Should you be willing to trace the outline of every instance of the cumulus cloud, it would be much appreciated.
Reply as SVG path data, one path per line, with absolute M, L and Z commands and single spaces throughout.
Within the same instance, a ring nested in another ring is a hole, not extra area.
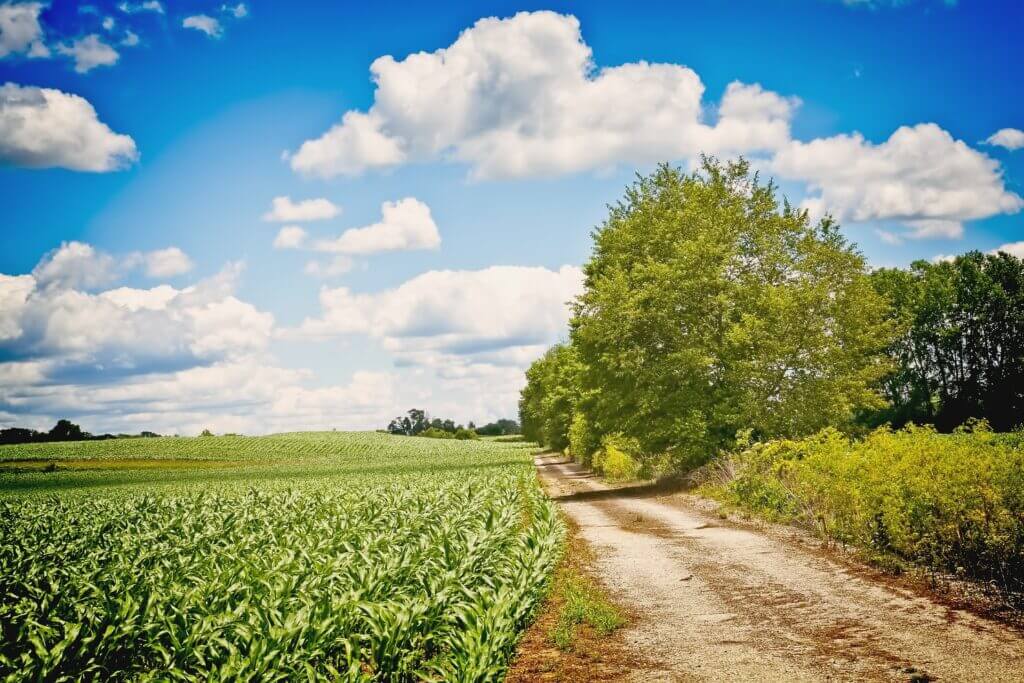
M 272 209 L 263 215 L 263 220 L 271 222 L 290 222 L 301 221 L 305 222 L 331 219 L 341 214 L 341 208 L 324 198 L 317 198 L 293 202 L 289 196 L 279 196 L 272 199 Z
M 0 275 L 0 422 L 42 427 L 67 416 L 96 431 L 137 431 L 148 429 L 168 433 L 198 433 L 202 428 L 257 433 L 289 429 L 362 428 L 378 427 L 399 408 L 392 373 L 357 371 L 348 382 L 316 386 L 312 371 L 278 367 L 267 349 L 275 327 L 273 316 L 238 298 L 234 293 L 242 267 L 233 263 L 214 276 L 180 289 L 164 284 L 148 289 L 121 287 L 91 293 L 78 286 L 108 281 L 109 263 L 100 263 L 102 254 L 89 245 L 75 243 L 45 257 L 32 275 Z
M 295 225 L 281 227 L 272 245 L 278 249 L 296 249 L 303 246 L 307 237 L 307 233 L 302 227 Z
M 134 141 L 129 136 L 115 133 L 98 119 L 96 111 L 88 101 L 79 96 L 48 88 L 39 88 L 8 83 L 0 87 L 0 163 L 33 168 L 60 167 L 84 171 L 110 171 L 122 168 L 137 160 L 138 154 Z
M 89 244 L 74 241 L 64 243 L 58 248 L 51 251 L 44 256 L 32 271 L 36 283 L 41 289 L 53 286 L 63 288 L 94 289 L 111 284 L 119 277 L 118 264 L 112 256 L 97 250 Z
M 152 251 L 142 255 L 145 266 L 146 273 L 149 277 L 156 278 L 172 277 L 189 272 L 195 266 L 187 254 L 177 247 L 171 247 L 164 249 Z
M 205 34 L 211 38 L 220 38 L 223 34 L 223 28 L 219 20 L 208 15 L 201 14 L 186 17 L 182 23 L 183 27 L 197 30 Z
M 68 248 L 42 261 L 31 276 L 3 279 L 4 340 L 0 341 L 0 357 L 19 360 L 47 361 L 60 366 L 62 372 L 81 376 L 107 372 L 134 374 L 165 367 L 198 365 L 244 356 L 264 349 L 272 336 L 273 317 L 236 298 L 232 292 L 238 271 L 234 268 L 183 290 L 164 285 L 151 289 L 118 288 L 91 294 L 85 287 L 109 280 L 106 274 L 95 269 L 96 251 L 79 244 L 76 254 L 61 259 L 59 255 L 72 253 Z
M 804 204 L 813 214 L 828 211 L 842 220 L 857 221 L 897 221 L 907 226 L 906 238 L 960 237 L 964 222 L 1003 213 L 1014 213 L 1024 207 L 1022 198 L 1006 189 L 999 164 L 951 135 L 934 123 L 899 128 L 884 142 L 875 145 L 859 134 L 842 135 L 805 142 L 793 141 L 778 151 L 771 164 L 772 170 L 782 177 L 807 182 L 812 194 Z
M 173 247 L 146 252 L 134 252 L 120 258 L 99 250 L 86 243 L 70 241 L 46 254 L 32 271 L 36 284 L 43 288 L 53 287 L 94 290 L 114 283 L 130 271 L 141 268 L 149 278 L 162 278 L 184 274 L 193 268 L 192 260 L 179 248 Z
M 152 12 L 164 15 L 165 11 L 163 5 L 157 0 L 147 0 L 140 3 L 121 2 L 117 7 L 124 13 L 132 14 L 142 12 Z
M 463 32 L 453 44 L 432 53 L 419 52 L 400 60 L 388 55 L 375 60 L 370 68 L 376 85 L 374 103 L 367 112 L 351 111 L 321 137 L 306 141 L 289 159 L 294 171 L 326 178 L 409 162 L 445 159 L 468 163 L 475 178 L 499 178 L 547 175 L 693 156 L 701 152 L 728 154 L 774 149 L 789 140 L 789 122 L 797 102 L 753 85 L 734 83 L 725 92 L 714 123 L 703 105 L 704 85 L 696 72 L 682 65 L 640 62 L 596 70 L 576 18 L 550 12 L 520 13 L 508 19 L 485 18 Z
M 315 250 L 341 254 L 364 255 L 388 251 L 436 249 L 440 246 L 441 238 L 428 206 L 419 200 L 410 197 L 394 202 L 383 202 L 381 209 L 382 217 L 381 221 L 364 227 L 349 229 L 336 239 L 318 241 L 315 245 Z
M 1002 128 L 984 141 L 990 145 L 1003 147 L 1009 150 L 1016 150 L 1024 147 L 1024 131 L 1013 128 Z
M 47 57 L 50 53 L 44 42 L 44 33 L 38 18 L 45 4 L 38 2 L 26 2 L 24 3 L 7 3 L 0 5 L 0 59 L 13 54 L 23 54 L 31 58 Z
M 570 311 L 567 303 L 581 291 L 582 274 L 579 268 L 567 265 L 556 271 L 540 267 L 494 266 L 481 270 L 464 271 L 446 270 L 425 272 L 392 289 L 374 293 L 355 293 L 346 287 L 322 289 L 320 293 L 321 317 L 307 319 L 292 334 L 305 337 L 320 338 L 359 334 L 375 338 L 406 362 L 435 365 L 445 357 L 458 356 L 486 357 L 487 364 L 520 363 L 525 359 L 514 355 L 519 351 L 542 349 L 565 333 Z
M 309 386 L 313 374 L 249 360 L 232 360 L 175 371 L 141 375 L 102 385 L 72 383 L 56 384 L 35 378 L 46 373 L 33 364 L 0 364 L 0 409 L 7 405 L 6 421 L 48 427 L 59 417 L 70 417 L 94 432 L 135 432 L 143 430 L 194 435 L 207 427 L 217 432 L 267 433 L 303 429 L 376 429 L 397 412 L 396 379 L 386 372 L 356 372 L 348 382 L 324 386 Z M 18 376 L 17 381 L 6 381 L 9 376 Z
M 1002 252 L 1024 259 L 1024 241 L 1020 241 L 1016 242 L 1006 243 L 989 252 L 991 254 L 996 254 Z
M 111 66 L 117 63 L 120 57 L 116 49 L 104 42 L 98 34 L 89 34 L 68 44 L 62 44 L 57 47 L 58 52 L 73 59 L 75 63 L 75 72 L 80 73 L 86 73 L 100 66 Z

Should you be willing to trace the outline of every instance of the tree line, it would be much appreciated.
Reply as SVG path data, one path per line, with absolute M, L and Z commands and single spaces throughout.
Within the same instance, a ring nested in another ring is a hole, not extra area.
M 393 419 L 386 428 L 387 432 L 395 435 L 412 436 L 421 436 L 438 438 L 474 439 L 483 436 L 494 436 L 515 435 L 520 433 L 519 423 L 514 420 L 502 419 L 478 427 L 471 421 L 465 426 L 458 424 L 453 420 L 436 417 L 431 418 L 424 409 L 409 409 L 405 415 L 401 415 Z
M 552 348 L 528 369 L 519 407 L 525 437 L 586 460 L 611 437 L 643 454 L 667 454 L 675 467 L 686 469 L 736 445 L 737 439 L 798 438 L 830 426 L 853 433 L 881 424 L 931 423 L 948 431 L 972 418 L 986 420 L 999 429 L 1010 429 L 1024 422 L 1024 263 L 1013 255 L 970 253 L 942 263 L 916 262 L 908 268 L 870 269 L 857 247 L 846 240 L 831 216 L 812 222 L 806 212 L 779 198 L 773 182 L 762 183 L 744 159 L 726 163 L 706 158 L 694 173 L 663 164 L 649 176 L 640 176 L 594 232 L 593 254 L 584 267 L 584 292 L 574 301 L 569 340 Z
M 70 441 L 99 440 L 134 437 L 157 437 L 160 435 L 153 432 L 144 431 L 137 435 L 121 434 L 116 435 L 110 434 L 94 435 L 88 432 L 83 431 L 80 426 L 65 419 L 61 419 L 48 431 L 40 431 L 32 429 L 16 427 L 7 428 L 0 430 L 0 445 Z

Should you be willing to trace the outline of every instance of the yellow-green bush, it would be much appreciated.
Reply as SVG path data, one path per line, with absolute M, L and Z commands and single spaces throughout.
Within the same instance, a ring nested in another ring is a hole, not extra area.
M 641 466 L 637 458 L 633 455 L 640 450 L 635 440 L 626 438 L 614 433 L 603 438 L 601 447 L 593 456 L 593 468 L 609 479 L 615 481 L 626 481 L 636 479 L 639 474 Z
M 569 445 L 568 449 L 569 455 L 576 461 L 587 467 L 591 467 L 593 463 L 593 456 L 600 443 L 595 443 L 595 437 L 588 421 L 582 412 L 576 412 L 573 417 L 568 434 Z
M 804 520 L 826 537 L 872 550 L 880 557 L 922 564 L 932 568 L 996 581 L 1010 590 L 1024 590 L 1024 455 L 1020 436 L 994 434 L 983 424 L 951 434 L 940 434 L 927 427 L 911 427 L 898 431 L 881 428 L 856 441 L 830 429 L 799 441 L 783 440 L 755 445 L 731 457 L 735 475 L 722 492 L 735 504 L 771 518 Z

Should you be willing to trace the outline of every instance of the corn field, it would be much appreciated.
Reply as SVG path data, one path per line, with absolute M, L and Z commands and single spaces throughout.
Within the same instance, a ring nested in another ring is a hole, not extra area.
M 533 479 L 528 450 L 509 444 L 441 441 L 370 434 L 315 434 L 266 437 L 265 449 L 257 438 L 144 439 L 133 450 L 127 440 L 85 444 L 89 452 L 57 455 L 56 460 L 109 456 L 112 469 L 0 475 L 0 681 L 110 680 L 211 680 L 477 681 L 500 680 L 517 639 L 542 595 L 561 548 L 563 526 Z M 220 457 L 246 464 L 217 469 L 139 473 L 117 467 L 118 458 L 139 457 L 143 445 L 153 458 Z M 0 448 L 3 460 L 40 457 L 37 448 Z

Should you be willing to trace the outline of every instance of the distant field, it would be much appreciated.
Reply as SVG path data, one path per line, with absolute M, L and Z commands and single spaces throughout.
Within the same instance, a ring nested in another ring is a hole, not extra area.
M 214 680 L 491 680 L 500 676 L 517 638 L 542 594 L 561 545 L 562 525 L 536 484 L 527 444 L 420 439 L 379 434 L 327 432 L 268 436 L 135 439 L 0 447 L 0 680 L 196 678 Z

